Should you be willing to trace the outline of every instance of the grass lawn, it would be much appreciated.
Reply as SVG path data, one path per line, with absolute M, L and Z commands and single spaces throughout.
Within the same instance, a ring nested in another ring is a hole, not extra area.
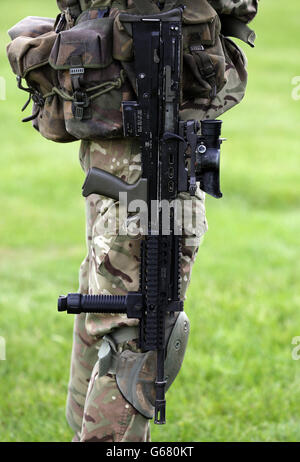
M 207 199 L 208 232 L 196 263 L 186 305 L 192 324 L 192 331 L 184 367 L 168 395 L 168 425 L 163 427 L 153 427 L 153 441 L 300 441 L 300 362 L 291 360 L 292 338 L 300 335 L 300 251 L 299 247 L 300 205 L 299 137 L 300 119 L 300 102 L 292 100 L 292 78 L 300 74 L 299 1 L 291 0 L 286 4 L 277 0 L 260 0 L 260 14 L 254 23 L 258 38 L 255 50 L 245 47 L 249 61 L 249 84 L 247 96 L 241 105 L 223 116 L 224 124 L 223 133 L 228 139 L 223 148 L 222 176 L 223 200 Z M 13 9 L 9 0 L 1 0 L 0 75 L 6 80 L 7 99 L 0 102 L 1 169 L 0 176 L 0 336 L 6 339 L 6 361 L 0 361 L 0 441 L 69 441 L 72 435 L 65 421 L 64 412 L 72 338 L 72 317 L 56 314 L 56 295 L 77 289 L 78 268 L 85 255 L 84 233 L 85 229 L 84 202 L 80 195 L 83 176 L 78 161 L 78 144 L 58 145 L 44 140 L 28 126 L 20 123 L 24 95 L 17 90 L 5 56 L 6 30 L 25 15 L 52 16 L 56 14 L 55 1 L 15 0 Z

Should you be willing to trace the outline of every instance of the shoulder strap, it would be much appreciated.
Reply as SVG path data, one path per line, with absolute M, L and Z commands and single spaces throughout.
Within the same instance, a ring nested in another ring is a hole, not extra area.
M 92 0 L 79 0 L 80 6 L 82 11 L 84 11 L 89 8 L 91 7 Z
M 160 13 L 160 9 L 159 8 L 154 0 L 134 0 L 134 3 L 140 14 L 155 14 Z
M 57 0 L 58 7 L 59 7 L 61 11 L 63 11 L 68 10 L 71 15 L 75 17 L 76 17 L 82 12 L 81 5 L 79 0 Z

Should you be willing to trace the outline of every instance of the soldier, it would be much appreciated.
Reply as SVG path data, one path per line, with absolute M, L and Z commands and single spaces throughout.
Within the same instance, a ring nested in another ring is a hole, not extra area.
M 128 393 L 122 393 L 116 377 L 116 362 L 122 353 L 128 351 L 132 361 L 139 362 L 143 356 L 138 347 L 138 320 L 128 318 L 122 314 L 82 314 L 76 316 L 67 407 L 67 419 L 74 432 L 74 441 L 87 442 L 150 442 L 149 420 L 153 409 L 143 413 L 138 403 L 144 399 L 142 380 L 132 385 L 129 377 L 125 377 L 122 389 Z M 137 216 L 131 213 L 121 219 L 117 212 L 121 206 L 118 201 L 94 194 L 86 199 L 86 239 L 88 253 L 80 268 L 80 294 L 123 295 L 139 289 L 139 277 L 141 232 L 137 233 Z M 188 90 L 195 89 L 198 94 L 184 100 L 181 109 L 181 120 L 196 119 L 213 119 L 240 102 L 244 95 L 247 79 L 246 60 L 242 52 L 228 40 L 223 46 L 218 38 L 219 48 L 214 49 L 223 56 L 216 63 L 213 51 L 210 58 L 194 55 L 191 47 L 186 47 L 187 56 L 184 63 L 191 66 L 190 73 L 186 72 L 184 85 Z M 80 163 L 86 174 L 91 167 L 98 167 L 131 184 L 136 183 L 142 174 L 141 155 L 138 139 L 104 139 L 100 141 L 82 141 L 80 152 Z M 188 193 L 180 193 L 179 200 L 190 221 L 183 224 L 182 248 L 180 265 L 181 299 L 185 297 L 190 280 L 192 267 L 202 239 L 207 229 L 205 213 L 205 195 L 198 184 L 195 196 L 191 198 Z M 65 101 L 65 107 L 72 106 L 71 102 L 73 97 L 57 89 L 56 74 L 53 81 L 44 89 L 43 84 L 29 89 L 38 110 L 29 120 L 39 118 L 35 125 L 45 137 L 58 141 L 71 141 L 76 139 L 76 131 L 70 132 L 74 118 L 71 110 L 58 112 L 62 105 L 55 106 L 53 113 L 57 115 L 53 126 L 47 125 L 51 111 L 45 111 L 45 101 L 53 104 L 61 98 Z M 253 32 L 240 26 L 253 19 L 257 11 L 257 0 L 202 0 L 205 11 L 213 10 L 208 3 L 221 15 L 233 18 L 234 35 L 253 45 Z M 18 24 L 11 34 L 13 45 L 9 50 L 9 56 L 14 71 L 18 75 L 20 84 L 22 77 L 29 79 L 29 86 L 40 77 L 37 71 L 32 82 L 22 68 L 24 56 L 36 48 L 27 46 L 27 38 L 21 37 L 21 43 L 16 37 L 26 35 L 35 41 L 36 31 L 21 32 Z M 124 5 L 130 7 L 134 5 L 134 0 L 123 1 L 101 0 L 57 0 L 69 28 L 75 25 L 75 18 L 81 11 L 91 7 L 97 8 Z M 141 372 L 143 378 L 151 387 L 155 379 L 154 368 L 155 356 L 150 355 Z M 50 53 L 56 36 L 53 30 L 46 37 Z M 160 7 L 173 5 L 178 2 L 170 0 L 152 2 Z M 106 344 L 114 352 L 112 362 L 107 363 Z M 46 29 L 53 29 L 53 23 L 41 18 Z M 69 92 L 71 81 L 67 73 L 66 86 Z M 189 78 L 198 80 L 196 86 L 190 85 Z M 72 83 L 78 86 L 78 78 L 75 73 Z M 191 0 L 179 2 L 193 7 Z M 128 394 L 135 394 L 139 399 L 129 399 Z M 57 136 L 58 126 L 62 128 L 62 136 Z M 42 132 L 42 125 L 46 121 L 47 131 Z M 116 227 L 109 227 L 110 222 L 115 222 Z M 186 317 L 185 328 L 188 332 L 188 321 Z M 195 22 L 192 9 L 191 23 Z M 125 225 L 127 233 L 121 232 Z M 28 18 L 31 27 L 33 18 Z M 19 46 L 25 42 L 25 49 Z M 54 65 L 54 69 L 64 70 Z M 53 128 L 53 133 L 47 130 Z

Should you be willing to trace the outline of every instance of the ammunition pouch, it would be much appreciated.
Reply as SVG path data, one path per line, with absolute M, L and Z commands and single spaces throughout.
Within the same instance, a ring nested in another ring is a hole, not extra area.
M 8 46 L 8 56 L 12 68 L 18 79 L 18 86 L 28 93 L 29 99 L 23 110 L 33 101 L 33 113 L 23 121 L 33 121 L 33 125 L 45 138 L 59 142 L 68 142 L 80 139 L 97 141 L 103 139 L 123 137 L 122 101 L 135 100 L 136 78 L 131 25 L 122 21 L 122 12 L 153 14 L 158 15 L 179 4 L 177 0 L 166 1 L 161 13 L 155 3 L 138 0 L 129 3 L 124 0 L 58 0 L 58 6 L 62 12 L 57 19 L 29 17 L 21 21 L 9 31 L 12 42 Z M 186 0 L 183 15 L 183 85 L 181 111 L 181 119 L 214 119 L 241 101 L 244 95 L 247 82 L 246 59 L 240 48 L 232 41 L 221 34 L 232 34 L 253 45 L 254 33 L 242 21 L 224 14 L 219 15 L 208 0 Z M 27 87 L 21 82 L 26 79 Z
M 114 19 L 110 17 L 87 19 L 87 15 L 80 16 L 76 26 L 69 30 L 60 32 L 58 35 L 49 58 L 49 62 L 52 68 L 57 71 L 59 85 L 52 90 L 60 96 L 63 102 L 65 123 L 67 132 L 77 139 L 92 140 L 119 137 L 123 137 L 121 104 L 123 100 L 131 96 L 131 90 L 124 71 L 120 63 L 113 59 L 112 53 L 113 39 L 113 27 Z M 88 14 L 91 18 L 91 9 Z
M 29 93 L 29 102 L 23 107 L 23 111 L 33 99 L 33 115 L 22 120 L 25 122 L 33 120 L 33 125 L 45 138 L 58 142 L 68 142 L 80 139 L 96 140 L 123 136 L 121 104 L 124 100 L 133 98 L 132 90 L 120 62 L 113 59 L 113 29 L 114 19 L 110 17 L 100 17 L 99 10 L 89 10 L 78 18 L 76 26 L 58 32 L 54 30 L 54 20 L 42 18 L 26 18 L 9 32 L 14 41 L 8 46 L 8 56 L 12 67 L 18 78 L 18 87 Z M 26 79 L 27 87 L 23 86 L 22 79 Z M 103 15 L 108 11 L 100 10 Z
M 18 83 L 18 87 L 28 93 L 28 100 L 23 109 L 24 111 L 32 99 L 33 107 L 32 116 L 23 119 L 23 122 L 32 121 L 35 128 L 46 138 L 54 141 L 65 142 L 73 141 L 75 139 L 66 131 L 64 119 L 63 104 L 61 99 L 53 92 L 53 88 L 58 86 L 58 79 L 57 72 L 54 71 L 49 64 L 49 57 L 57 36 L 54 30 L 54 21 L 47 18 L 28 17 L 21 21 L 9 31 L 10 36 L 15 39 L 8 46 L 8 56 L 13 70 L 17 76 Z M 22 79 L 26 79 L 27 87 L 23 86 Z
M 233 35 L 253 46 L 255 35 L 244 23 L 236 19 L 223 15 L 221 20 L 215 9 L 205 0 L 197 2 L 193 0 L 184 1 L 186 7 L 183 12 L 183 83 L 182 87 L 183 91 L 181 109 L 181 120 L 197 119 L 195 120 L 214 119 L 240 102 L 244 96 L 247 84 L 246 58 L 242 50 L 231 40 L 224 35 Z M 121 61 L 134 89 L 136 85 L 136 78 L 133 61 L 133 46 L 131 26 L 122 21 L 122 16 L 118 15 L 115 20 L 114 27 L 114 43 L 113 54 L 114 58 Z

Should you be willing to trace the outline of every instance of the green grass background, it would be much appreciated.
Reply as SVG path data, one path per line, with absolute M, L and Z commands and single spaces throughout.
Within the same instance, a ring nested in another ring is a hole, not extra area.
M 291 98 L 293 76 L 300 74 L 299 0 L 261 0 L 259 14 L 254 24 L 258 37 L 255 50 L 245 47 L 249 60 L 249 84 L 247 96 L 241 105 L 223 116 L 225 142 L 222 157 L 222 186 L 225 198 L 220 201 L 207 198 L 207 214 L 210 227 L 196 263 L 186 305 L 192 324 L 190 343 L 182 371 L 168 394 L 168 425 L 153 428 L 153 441 L 299 441 L 300 434 L 300 362 L 291 360 L 292 338 L 300 334 L 299 286 L 300 266 L 299 236 L 300 222 L 300 186 L 299 153 L 300 103 Z M 7 100 L 0 102 L 0 128 L 1 150 L 0 185 L 0 334 L 7 342 L 7 361 L 0 361 L 0 441 L 69 441 L 72 435 L 65 421 L 64 412 L 72 337 L 72 317 L 56 314 L 57 294 L 77 289 L 78 268 L 85 254 L 85 235 L 84 202 L 80 195 L 83 176 L 78 161 L 78 144 L 58 145 L 44 140 L 28 126 L 20 123 L 24 95 L 17 90 L 5 56 L 6 30 L 23 17 L 29 15 L 55 16 L 55 1 L 24 0 L 1 0 L 0 74 L 7 81 Z

